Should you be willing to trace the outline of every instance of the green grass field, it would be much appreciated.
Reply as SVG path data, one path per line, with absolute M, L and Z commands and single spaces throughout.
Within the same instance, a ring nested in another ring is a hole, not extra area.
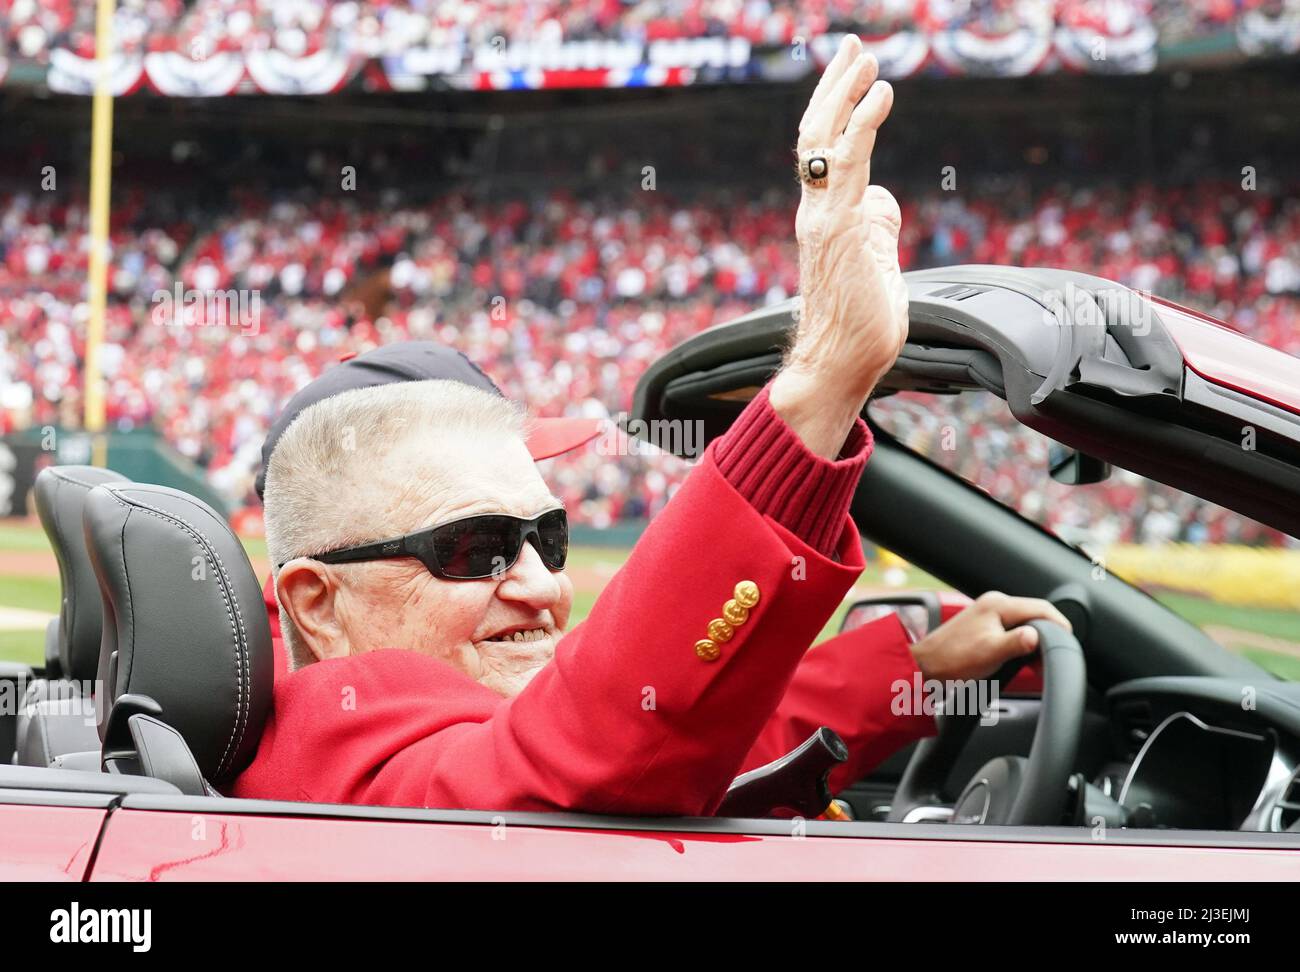
M 1160 592 L 1155 595 L 1173 610 L 1199 626 L 1207 628 L 1226 645 L 1282 678 L 1300 681 L 1300 613 L 1233 606 L 1183 594 Z M 55 614 L 59 609 L 60 584 L 52 569 L 53 557 L 45 537 L 37 525 L 0 521 L 0 610 L 11 608 Z M 572 625 L 587 616 L 606 579 L 625 561 L 628 550 L 609 547 L 572 547 L 569 562 L 577 580 Z M 44 633 L 41 627 L 8 629 L 0 624 L 0 658 L 38 665 L 42 658 Z M 32 560 L 34 554 L 49 554 L 44 569 L 16 572 L 4 563 L 8 553 Z M 920 570 L 908 572 L 907 587 L 936 588 L 944 585 Z M 258 539 L 245 540 L 245 548 L 256 565 L 265 565 L 265 543 Z M 879 567 L 869 565 L 859 583 L 867 588 L 884 585 Z M 844 604 L 822 631 L 822 640 L 836 631 L 848 603 Z

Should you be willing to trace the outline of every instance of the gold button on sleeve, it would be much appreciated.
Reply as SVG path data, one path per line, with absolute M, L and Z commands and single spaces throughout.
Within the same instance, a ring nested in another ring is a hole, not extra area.
M 754 607 L 760 601 L 760 592 L 757 584 L 750 580 L 742 580 L 734 587 L 734 599 L 743 607 L 747 609 Z
M 715 618 L 709 622 L 707 629 L 709 638 L 716 642 L 722 643 L 728 641 L 733 637 L 735 630 L 734 626 L 727 621 L 721 618 Z
M 720 656 L 720 648 L 712 639 L 701 639 L 695 643 L 695 652 L 700 659 L 709 662 L 715 661 Z
M 748 618 L 750 611 L 734 599 L 730 599 L 723 605 L 722 616 L 727 622 L 734 626 L 738 626 L 744 624 Z

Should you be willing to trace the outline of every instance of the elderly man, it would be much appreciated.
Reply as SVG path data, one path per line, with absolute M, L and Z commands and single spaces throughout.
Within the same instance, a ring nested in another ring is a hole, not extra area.
M 819 82 L 799 130 L 803 196 L 795 223 L 801 256 L 803 313 L 787 363 L 723 437 L 714 442 L 580 626 L 564 635 L 572 602 L 564 512 L 534 468 L 523 414 L 499 395 L 455 381 L 408 381 L 343 392 L 309 406 L 284 429 L 270 456 L 265 486 L 268 544 L 291 673 L 276 681 L 274 713 L 254 762 L 232 787 L 233 796 L 488 809 L 570 809 L 623 813 L 709 814 L 732 780 L 764 746 L 779 750 L 798 718 L 774 719 L 810 645 L 863 566 L 860 541 L 846 510 L 871 445 L 859 412 L 906 338 L 906 294 L 897 262 L 898 207 L 887 191 L 867 184 L 870 153 L 893 96 L 856 38 L 849 37 Z M 988 596 L 931 637 L 911 646 L 898 627 L 870 626 L 836 640 L 861 650 L 860 667 L 881 690 L 898 679 L 980 677 L 1036 646 L 1033 630 L 1007 628 L 1035 616 L 1064 621 L 1048 604 Z M 924 716 L 893 717 L 879 704 L 868 747 L 874 755 L 933 730 Z

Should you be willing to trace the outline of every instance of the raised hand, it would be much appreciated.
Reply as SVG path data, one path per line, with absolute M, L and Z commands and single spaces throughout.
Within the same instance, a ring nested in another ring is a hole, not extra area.
M 870 183 L 870 164 L 878 130 L 893 106 L 892 86 L 877 79 L 878 63 L 853 34 L 847 36 L 817 85 L 800 124 L 797 153 L 800 162 L 812 156 L 826 160 L 825 185 L 804 184 L 795 224 L 800 253 L 802 303 L 799 323 L 783 369 L 772 386 L 772 406 L 789 421 L 813 451 L 833 457 L 879 378 L 891 367 L 907 337 L 908 297 L 898 260 L 899 206 L 887 189 Z

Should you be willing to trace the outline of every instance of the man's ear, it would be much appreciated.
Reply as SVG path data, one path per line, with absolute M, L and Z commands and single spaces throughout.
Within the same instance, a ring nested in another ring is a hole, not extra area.
M 299 558 L 291 561 L 281 568 L 276 579 L 277 594 L 282 611 L 290 618 L 304 647 L 318 660 L 347 656 L 350 652 L 350 645 L 337 613 L 337 599 L 339 592 L 336 576 L 325 565 L 307 558 Z

